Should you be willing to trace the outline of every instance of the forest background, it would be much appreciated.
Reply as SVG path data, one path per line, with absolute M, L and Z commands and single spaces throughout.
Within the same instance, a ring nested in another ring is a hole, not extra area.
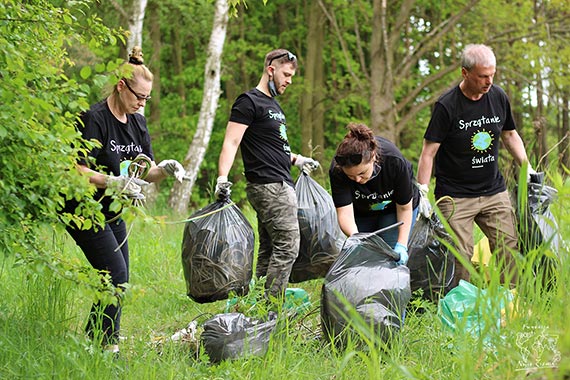
M 508 2 L 491 0 L 437 1 L 424 0 L 382 1 L 339 0 L 295 1 L 183 1 L 179 0 L 77 1 L 5 1 L 0 5 L 1 57 L 0 159 L 3 182 L 0 192 L 3 215 L 0 224 L 15 233 L 1 240 L 7 246 L 25 239 L 21 231 L 34 226 L 37 221 L 53 222 L 64 197 L 79 197 L 89 191 L 71 168 L 79 146 L 74 126 L 78 113 L 104 97 L 114 70 L 135 43 L 142 46 L 146 62 L 155 75 L 152 98 L 145 108 L 157 162 L 171 157 L 182 162 L 193 179 L 180 184 L 168 180 L 149 192 L 149 205 L 156 201 L 167 203 L 174 212 L 183 215 L 210 202 L 217 172 L 217 162 L 231 106 L 238 94 L 255 86 L 262 74 L 264 54 L 277 47 L 287 48 L 296 54 L 300 64 L 292 85 L 279 100 L 287 116 L 289 138 L 293 151 L 318 159 L 323 167 L 314 176 L 327 188 L 327 169 L 348 122 L 355 121 L 369 125 L 375 132 L 395 142 L 414 166 L 418 159 L 431 107 L 440 94 L 460 81 L 459 52 L 468 43 L 486 43 L 494 49 L 498 62 L 495 83 L 503 87 L 511 98 L 514 116 L 534 167 L 545 171 L 553 162 L 558 170 L 565 170 L 570 161 L 568 108 L 570 88 L 569 3 L 561 0 Z M 234 200 L 241 205 L 245 202 L 243 170 L 239 156 L 230 174 Z M 505 155 L 506 178 L 516 178 L 516 172 Z M 83 219 L 68 216 L 66 220 L 81 224 Z M 89 217 L 89 206 L 84 213 L 90 224 Z
M 570 48 L 570 3 L 564 0 L 534 0 L 510 1 L 488 0 L 386 0 L 246 1 L 201 0 L 19 1 L 3 0 L 0 9 L 0 248 L 6 257 L 28 264 L 27 271 L 38 274 L 49 272 L 74 283 L 92 286 L 94 297 L 100 286 L 98 277 L 51 244 L 49 230 L 60 228 L 62 221 L 87 227 L 102 220 L 96 202 L 86 203 L 78 215 L 62 215 L 57 212 L 67 197 L 88 198 L 92 190 L 74 169 L 76 154 L 90 145 L 81 141 L 75 127 L 78 113 L 104 97 L 118 65 L 126 59 L 130 46 L 141 44 L 147 63 L 155 75 L 152 98 L 145 109 L 157 161 L 174 157 L 182 162 L 194 179 L 179 185 L 169 179 L 150 192 L 147 206 L 168 209 L 172 216 L 185 216 L 212 201 L 219 153 L 232 102 L 241 92 L 256 86 L 263 69 L 263 56 L 273 48 L 287 48 L 298 56 L 299 68 L 291 86 L 279 100 L 287 117 L 289 138 L 293 151 L 317 158 L 323 167 L 313 175 L 327 189 L 327 169 L 348 122 L 361 121 L 395 142 L 415 166 L 421 150 L 422 137 L 430 115 L 430 109 L 437 97 L 460 80 L 459 54 L 467 43 L 486 43 L 493 48 L 497 57 L 496 83 L 505 89 L 511 99 L 514 116 L 534 167 L 565 179 L 570 161 L 569 142 Z M 239 157 L 231 170 L 232 200 L 245 207 L 243 169 Z M 514 186 L 517 172 L 503 149 L 502 167 L 510 186 Z M 132 208 L 131 220 L 144 215 Z M 0 316 L 9 315 L 3 306 Z

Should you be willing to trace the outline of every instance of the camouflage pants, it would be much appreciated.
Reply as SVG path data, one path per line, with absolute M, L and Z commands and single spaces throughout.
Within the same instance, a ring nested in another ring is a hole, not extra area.
M 293 188 L 285 182 L 261 184 L 248 183 L 246 190 L 248 200 L 257 213 L 259 240 L 259 247 L 257 259 L 256 277 L 266 276 L 266 288 L 269 295 L 282 298 L 286 289 L 293 264 L 298 256 L 300 241 L 300 234 L 298 222 L 296 193 Z

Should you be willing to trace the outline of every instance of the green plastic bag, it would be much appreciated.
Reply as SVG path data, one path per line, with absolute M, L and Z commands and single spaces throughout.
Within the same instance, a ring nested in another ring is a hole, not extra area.
M 486 340 L 490 332 L 498 332 L 505 323 L 507 318 L 513 315 L 506 311 L 512 311 L 514 295 L 512 291 L 500 287 L 492 294 L 486 289 L 481 289 L 466 281 L 460 280 L 458 286 L 454 288 L 443 298 L 439 300 L 438 307 L 438 315 L 445 326 L 450 330 L 454 332 L 458 332 L 463 331 L 471 334 L 477 338 L 482 337 Z

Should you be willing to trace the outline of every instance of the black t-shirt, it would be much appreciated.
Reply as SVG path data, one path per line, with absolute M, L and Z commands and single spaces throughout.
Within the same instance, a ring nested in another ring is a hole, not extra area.
M 291 149 L 288 141 L 285 115 L 279 104 L 275 99 L 264 94 L 255 88 L 237 97 L 232 109 L 230 121 L 240 123 L 248 126 L 241 141 L 240 146 L 247 180 L 253 183 L 264 184 L 284 181 L 293 187 L 293 181 L 291 175 Z
M 493 85 L 488 93 L 484 94 L 482 98 L 476 101 L 468 99 L 457 86 L 442 96 L 435 105 L 430 122 L 424 136 L 426 140 L 436 142 L 441 144 L 435 158 L 435 169 L 436 185 L 434 193 L 437 198 L 447 195 L 457 197 L 475 197 L 483 195 L 487 196 L 496 194 L 506 189 L 505 182 L 498 168 L 500 137 L 502 130 L 515 130 L 515 125 L 507 96 L 500 87 Z
M 81 159 L 80 162 L 99 172 L 116 176 L 123 175 L 128 175 L 128 164 L 138 155 L 142 153 L 154 160 L 150 137 L 144 116 L 138 113 L 132 114 L 127 114 L 127 122 L 123 123 L 116 119 L 109 109 L 106 99 L 96 104 L 80 116 L 84 125 L 78 125 L 84 139 L 95 139 L 101 143 L 101 147 L 93 149 L 89 154 L 90 160 Z M 111 217 L 115 215 L 107 210 L 112 200 L 108 197 L 102 197 L 103 213 Z M 105 193 L 105 189 L 98 189 L 94 199 L 100 199 Z
M 374 174 L 379 174 L 363 185 L 349 179 L 333 160 L 329 172 L 333 202 L 337 208 L 353 204 L 355 216 L 369 216 L 396 212 L 396 204 L 405 205 L 413 198 L 413 208 L 417 207 L 419 200 L 419 192 L 415 184 L 413 173 L 412 164 L 406 160 L 398 149 L 392 142 L 380 137 L 376 137 L 379 147 L 378 154 L 381 159 L 374 169 Z

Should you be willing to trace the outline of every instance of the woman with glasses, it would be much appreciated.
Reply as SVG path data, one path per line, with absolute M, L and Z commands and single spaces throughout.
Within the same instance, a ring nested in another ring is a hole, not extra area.
M 109 274 L 113 285 L 117 290 L 115 303 L 97 302 L 92 305 L 86 328 L 87 333 L 95 342 L 100 342 L 105 349 L 118 353 L 118 348 L 121 312 L 121 293 L 129 278 L 129 248 L 127 240 L 127 228 L 120 214 L 113 209 L 112 204 L 116 198 L 139 201 L 144 198 L 141 187 L 149 182 L 159 182 L 171 174 L 181 181 L 186 173 L 183 166 L 175 160 L 165 160 L 156 165 L 145 117 L 138 112 L 150 97 L 154 75 L 143 63 L 141 48 L 134 47 L 128 61 L 119 68 L 120 78 L 107 98 L 91 106 L 89 110 L 83 113 L 78 127 L 84 139 L 98 141 L 100 145 L 87 153 L 89 157 L 80 157 L 78 165 L 79 171 L 85 174 L 91 184 L 97 188 L 93 198 L 101 201 L 102 211 L 106 218 L 104 225 L 86 229 L 79 229 L 69 225 L 67 230 L 95 269 Z M 64 213 L 74 213 L 80 206 L 79 202 L 72 200 L 65 205 Z
M 343 232 L 349 236 L 359 232 L 373 232 L 402 221 L 400 226 L 385 231 L 379 235 L 401 256 L 399 264 L 406 264 L 408 258 L 407 249 L 408 240 L 417 215 L 417 209 L 419 202 L 419 192 L 415 184 L 412 166 L 393 143 L 381 137 L 374 136 L 373 131 L 364 124 L 350 123 L 347 127 L 349 131 L 338 147 L 329 172 L 333 200 L 336 208 L 339 224 Z

